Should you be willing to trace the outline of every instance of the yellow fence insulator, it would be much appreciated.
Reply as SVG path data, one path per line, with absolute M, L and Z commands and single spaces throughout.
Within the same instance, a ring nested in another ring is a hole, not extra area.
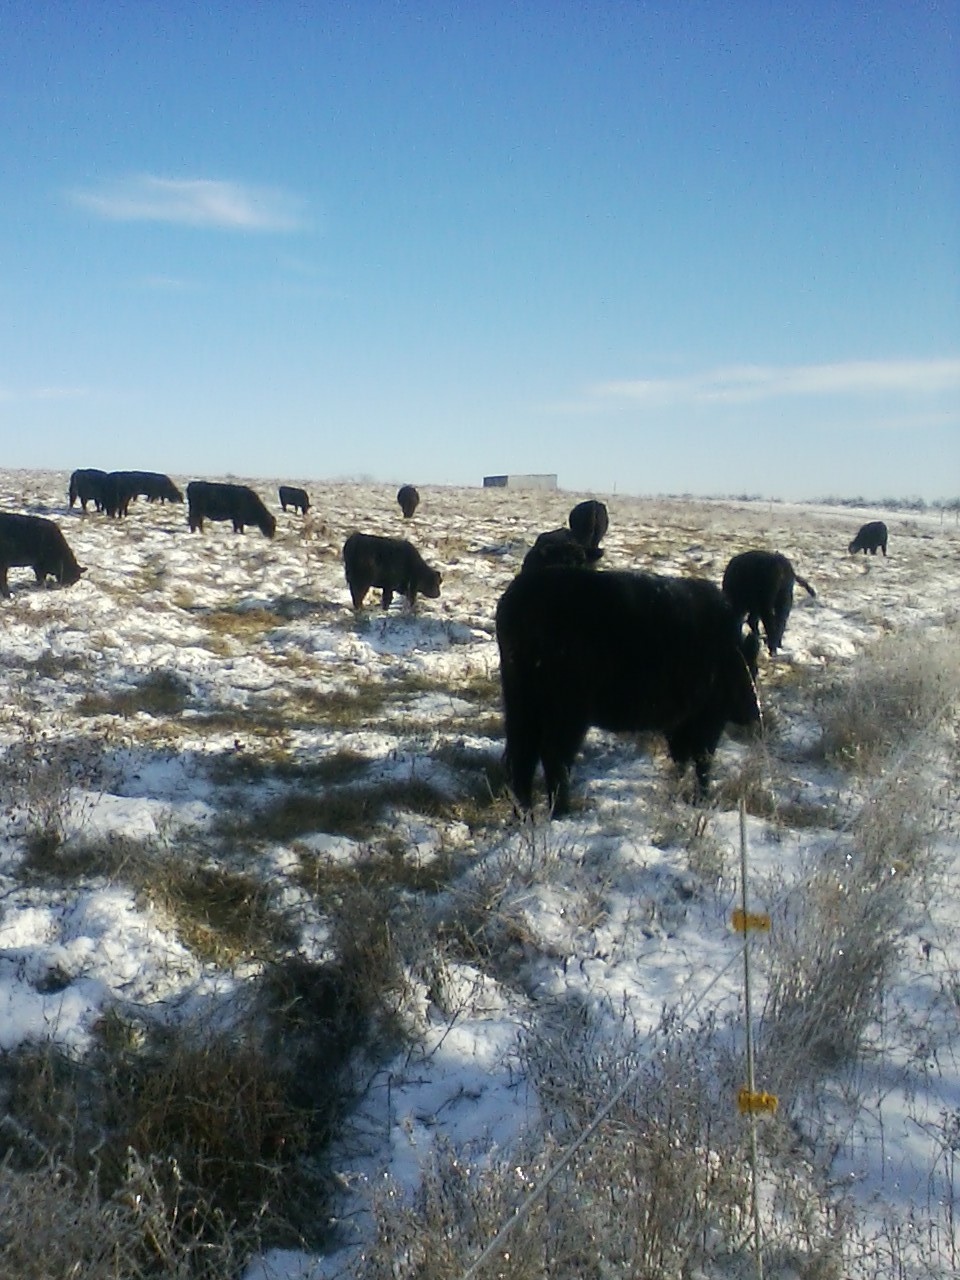
M 738 1093 L 738 1108 L 741 1114 L 765 1113 L 774 1115 L 778 1106 L 778 1096 L 765 1092 L 752 1092 L 746 1087 L 742 1087 Z
M 745 933 L 749 930 L 769 931 L 771 927 L 771 917 L 766 913 L 746 912 L 737 907 L 732 914 L 732 925 L 735 931 Z

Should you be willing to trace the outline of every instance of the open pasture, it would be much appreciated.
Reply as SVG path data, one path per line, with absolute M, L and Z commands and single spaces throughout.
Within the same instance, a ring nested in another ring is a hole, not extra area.
M 742 976 L 728 919 L 740 892 L 738 803 L 745 805 L 755 900 L 773 915 L 771 936 L 757 943 L 758 1066 L 781 1104 L 763 1139 L 770 1274 L 853 1275 L 856 1251 L 898 1250 L 905 1267 L 938 1264 L 960 1251 L 953 1220 L 960 1020 L 959 838 L 956 736 L 960 671 L 960 532 L 952 515 L 760 502 L 604 497 L 611 517 L 600 565 L 720 580 L 731 555 L 752 547 L 783 551 L 818 594 L 797 593 L 781 655 L 759 659 L 764 738 L 723 737 L 707 806 L 690 805 L 656 736 L 591 734 L 573 770 L 573 815 L 551 824 L 542 806 L 522 824 L 504 793 L 495 606 L 538 533 L 562 525 L 580 494 L 419 486 L 420 506 L 404 520 L 392 485 L 307 482 L 309 512 L 281 511 L 275 481 L 249 481 L 278 519 L 274 539 L 216 524 L 191 535 L 184 507 L 136 500 L 123 520 L 67 508 L 68 473 L 0 471 L 0 508 L 56 520 L 87 574 L 72 588 L 37 587 L 29 569 L 10 570 L 11 598 L 0 602 L 0 1046 L 6 1205 L 16 1205 L 36 1151 L 61 1162 L 82 1138 L 42 1127 L 18 1092 L 25 1056 L 54 1053 L 72 1064 L 103 1056 L 120 1026 L 127 1049 L 185 1025 L 246 1048 L 264 1026 L 264 992 L 283 990 L 283 1008 L 313 1008 L 295 982 L 349 962 L 356 1013 L 334 1072 L 342 1102 L 322 1119 L 310 1089 L 293 1090 L 302 1140 L 280 1158 L 252 1277 L 381 1273 L 369 1240 L 414 1266 L 413 1201 L 426 1224 L 457 1238 L 446 1263 L 420 1275 L 458 1275 L 511 1213 L 519 1195 L 498 1162 L 527 1162 L 526 1188 L 634 1069 L 650 1072 L 650 1098 L 675 1088 L 693 1163 L 675 1194 L 704 1209 L 688 1237 L 646 1239 L 650 1267 L 696 1256 L 708 1276 L 748 1254 L 740 1123 L 730 1102 L 743 1064 Z M 339 552 L 352 530 L 408 538 L 443 577 L 440 599 L 352 610 Z M 622 1152 L 617 1170 L 571 1164 L 571 1197 L 620 1177 L 643 1198 L 657 1169 L 637 1170 Z M 669 1117 L 643 1100 L 639 1083 L 619 1126 L 671 1143 Z M 880 516 L 890 528 L 889 558 L 847 554 L 859 525 Z M 309 1026 L 256 1046 L 301 1071 Z M 691 1051 L 705 1067 L 696 1103 L 672 1076 Z M 468 1230 L 448 1221 L 450 1179 L 459 1178 Z M 550 1235 L 558 1257 L 611 1245 Z M 239 1222 L 255 1219 L 248 1187 L 229 1210 Z

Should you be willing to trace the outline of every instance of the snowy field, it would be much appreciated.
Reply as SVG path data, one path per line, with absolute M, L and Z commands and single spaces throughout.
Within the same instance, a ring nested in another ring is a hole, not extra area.
M 958 642 L 960 535 L 954 516 L 744 501 L 677 500 L 422 486 L 418 514 L 404 522 L 391 485 L 305 482 L 313 505 L 306 517 L 279 511 L 276 482 L 250 481 L 278 517 L 275 539 L 209 522 L 203 535 L 188 532 L 185 507 L 136 501 L 123 521 L 66 507 L 68 473 L 0 471 L 0 507 L 55 519 L 87 573 L 73 588 L 36 587 L 31 570 L 11 569 L 12 598 L 0 602 L 0 740 L 3 826 L 0 830 L 0 1051 L 53 1041 L 79 1056 L 110 1009 L 164 1019 L 223 1016 L 258 969 L 256 956 L 219 963 L 197 954 L 167 914 L 115 877 L 79 876 L 59 885 L 21 874 L 30 837 L 53 830 L 61 847 L 120 839 L 166 852 L 269 800 L 279 783 L 241 770 L 243 760 L 273 759 L 315 769 L 350 752 L 366 785 L 425 783 L 457 799 L 458 761 L 500 756 L 494 606 L 538 532 L 561 525 L 576 500 L 603 496 L 611 513 L 602 566 L 720 579 L 730 555 L 753 546 L 783 551 L 817 590 L 813 600 L 798 588 L 781 655 L 761 658 L 759 685 L 767 728 L 762 746 L 726 735 L 715 758 L 713 802 L 697 812 L 678 791 L 661 743 L 592 732 L 573 772 L 574 815 L 551 824 L 542 809 L 522 825 L 504 803 L 487 826 L 454 809 L 439 816 L 387 806 L 373 838 L 320 829 L 235 850 L 237 863 L 261 876 L 296 928 L 295 949 L 310 959 L 324 956 L 330 925 L 293 872 L 307 857 L 349 862 L 378 840 L 420 865 L 452 856 L 468 886 L 502 865 L 518 868 L 513 889 L 498 905 L 516 923 L 515 981 L 441 956 L 443 996 L 420 974 L 410 974 L 417 1048 L 374 1070 L 340 1150 L 337 1248 L 327 1256 L 278 1250 L 250 1262 L 248 1280 L 349 1275 L 369 1236 L 371 1198 L 387 1185 L 412 1192 L 437 1142 L 476 1152 L 507 1152 L 538 1119 L 539 1103 L 518 1045 L 551 1011 L 576 1000 L 616 1037 L 629 1024 L 638 1044 L 653 1040 L 668 1009 L 679 1019 L 736 1019 L 744 1004 L 740 941 L 729 925 L 741 891 L 736 779 L 757 775 L 769 805 L 750 806 L 746 826 L 753 900 L 787 928 L 791 886 L 818 864 L 842 862 L 849 835 L 903 778 L 923 779 L 912 802 L 929 851 L 929 874 L 905 915 L 897 962 L 868 1035 L 872 1050 L 825 1085 L 817 1103 L 836 1133 L 829 1167 L 836 1198 L 850 1205 L 864 1275 L 882 1275 L 880 1242 L 896 1238 L 903 1258 L 956 1257 L 954 1157 L 960 1148 L 960 823 L 956 748 L 957 684 L 945 679 L 940 707 L 918 709 L 916 731 L 879 772 L 851 772 L 819 753 L 814 697 L 887 641 L 907 635 L 917 653 Z M 359 616 L 351 609 L 339 551 L 352 529 L 408 537 L 443 576 L 442 597 L 380 611 L 377 591 Z M 889 558 L 846 554 L 860 523 L 877 517 L 890 526 Z M 756 1006 L 764 1004 L 763 956 L 758 959 Z M 171 706 L 138 706 L 165 690 Z M 778 1094 L 782 1082 L 760 1078 L 758 1087 Z

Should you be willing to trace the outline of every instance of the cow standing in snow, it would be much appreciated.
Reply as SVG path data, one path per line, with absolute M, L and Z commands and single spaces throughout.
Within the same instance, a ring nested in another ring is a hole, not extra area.
M 772 657 L 781 645 L 792 605 L 794 583 L 798 584 L 813 598 L 816 594 L 812 586 L 796 572 L 788 558 L 780 553 L 763 550 L 750 550 L 732 557 L 723 574 L 722 589 L 740 621 L 746 620 L 752 632 L 757 635 L 762 621 L 766 646 Z
M 442 574 L 427 565 L 417 550 L 409 541 L 355 532 L 347 538 L 342 551 L 346 577 L 354 608 L 361 608 L 365 597 L 371 586 L 382 590 L 381 604 L 384 610 L 388 609 L 395 593 L 404 595 L 413 606 L 419 593 L 429 598 L 439 598 Z
M 8 572 L 9 567 L 31 567 L 34 571 L 37 583 L 43 583 L 48 576 L 55 578 L 63 586 L 74 585 L 87 570 L 80 566 L 58 526 L 52 521 L 42 517 L 12 513 L 0 513 L 0 596 L 9 597 Z
M 556 816 L 569 808 L 569 772 L 590 726 L 616 731 L 654 730 L 664 733 L 672 760 L 681 767 L 694 763 L 699 795 L 706 792 L 710 764 L 726 723 L 758 725 L 760 713 L 754 680 L 758 642 L 752 634 L 742 637 L 739 622 L 718 588 L 707 580 L 663 577 L 624 571 L 591 573 L 558 567 L 549 571 L 519 574 L 501 596 L 496 612 L 506 739 L 505 762 L 514 798 L 521 809 L 531 808 L 533 779 L 538 763 L 542 764 L 548 799 Z

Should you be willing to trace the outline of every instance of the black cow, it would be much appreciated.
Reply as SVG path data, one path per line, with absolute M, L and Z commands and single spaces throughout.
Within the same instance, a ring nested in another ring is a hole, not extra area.
M 752 632 L 759 637 L 759 627 L 762 620 L 766 646 L 771 657 L 781 645 L 793 601 L 793 587 L 796 582 L 813 598 L 817 594 L 805 579 L 796 573 L 789 559 L 782 554 L 763 550 L 750 550 L 732 557 L 724 571 L 722 589 L 739 620 L 746 620 Z
M 149 471 L 130 471 L 117 473 L 130 496 L 144 496 L 149 501 L 183 503 L 184 499 L 183 493 L 166 474 Z
M 143 496 L 152 501 L 180 503 L 184 501 L 183 494 L 167 475 L 150 471 L 125 470 L 108 473 L 101 482 L 101 498 L 103 508 L 110 517 L 124 517 L 128 515 L 130 503 L 138 496 Z
M 418 593 L 432 599 L 439 598 L 442 574 L 428 566 L 414 546 L 407 540 L 353 532 L 347 539 L 343 548 L 343 557 L 347 582 L 355 610 L 360 608 L 369 589 L 373 587 L 382 589 L 382 608 L 387 611 L 395 593 L 404 595 L 413 606 Z
M 276 528 L 276 520 L 253 489 L 242 484 L 199 481 L 192 481 L 187 485 L 188 519 L 191 532 L 198 530 L 202 533 L 205 518 L 215 521 L 232 521 L 234 531 L 242 533 L 246 525 L 255 525 L 266 537 L 273 538 Z
M 522 810 L 531 808 L 533 777 L 540 761 L 554 816 L 569 808 L 569 771 L 590 726 L 616 731 L 655 730 L 664 733 L 672 760 L 681 768 L 693 761 L 700 796 L 706 791 L 711 760 L 726 723 L 759 724 L 760 713 L 754 681 L 758 643 L 754 635 L 741 636 L 741 626 L 717 585 L 702 579 L 671 578 L 624 571 L 588 573 L 559 567 L 548 572 L 519 574 L 499 599 L 496 614 L 506 737 L 505 763 L 514 798 Z
M 875 554 L 879 547 L 882 551 L 885 558 L 887 554 L 888 530 L 886 524 L 882 521 L 877 520 L 864 524 L 859 530 L 856 536 L 850 543 L 848 547 L 848 553 L 853 554 L 860 552 Z
M 403 516 L 407 519 L 412 518 L 420 502 L 420 496 L 418 491 L 413 485 L 405 484 L 399 490 L 397 496 L 397 500 L 401 508 Z
M 42 517 L 0 512 L 0 595 L 10 597 L 7 574 L 10 567 L 33 567 L 37 583 L 43 583 L 47 576 L 52 576 L 64 587 L 77 582 L 86 569 L 79 566 L 59 527 L 52 521 Z
M 609 518 L 607 508 L 603 502 L 590 499 L 577 504 L 569 513 L 568 522 L 571 531 L 578 542 L 589 550 L 597 550 L 599 559 L 599 544 L 609 528 Z
M 288 505 L 305 515 L 310 507 L 309 497 L 304 489 L 292 486 L 280 485 L 279 490 L 279 497 L 282 509 L 285 513 Z
M 125 517 L 128 513 L 130 502 L 136 497 L 138 490 L 134 472 L 122 471 L 113 471 L 106 474 L 99 483 L 100 508 L 109 516 L 113 518 Z
M 107 473 L 100 469 L 88 468 L 74 470 L 70 478 L 68 495 L 70 509 L 75 503 L 79 498 L 83 512 L 87 511 L 87 501 L 93 501 L 97 511 L 101 511 L 103 507 L 102 496 L 102 483 L 106 477 Z
M 522 572 L 528 572 L 539 569 L 560 567 L 573 568 L 584 568 L 594 564 L 603 552 L 598 548 L 588 549 L 577 539 L 572 531 L 564 526 L 538 535 L 533 545 L 526 554 L 522 563 Z

